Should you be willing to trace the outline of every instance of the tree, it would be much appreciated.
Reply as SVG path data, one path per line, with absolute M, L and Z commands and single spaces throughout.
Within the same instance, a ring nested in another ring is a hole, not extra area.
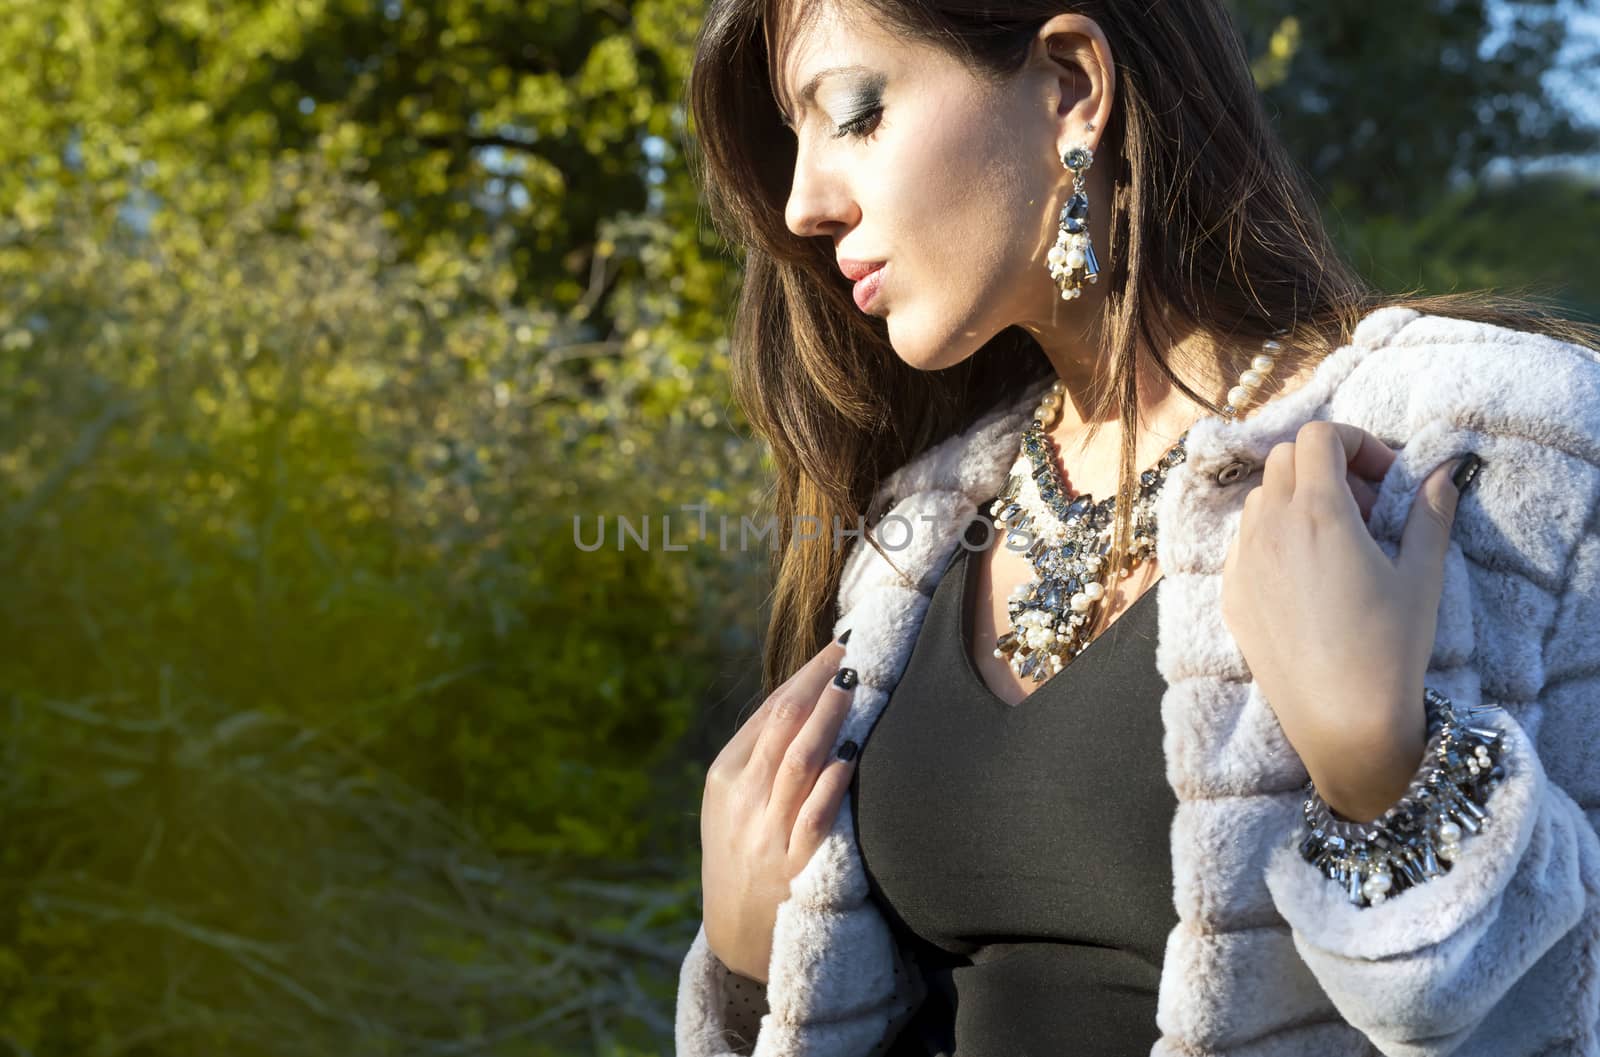
M 1594 151 L 1600 144 L 1600 127 L 1570 111 L 1570 100 L 1552 95 L 1546 78 L 1570 31 L 1564 5 L 1552 1 L 1491 4 L 1481 0 L 1435 0 L 1403 6 L 1368 0 L 1350 3 L 1310 5 L 1282 0 L 1232 0 L 1250 54 L 1257 56 L 1257 79 L 1291 153 L 1322 190 L 1332 213 L 1357 223 L 1366 216 L 1410 217 L 1425 211 L 1459 179 L 1474 179 L 1492 159 L 1508 157 L 1522 161 Z

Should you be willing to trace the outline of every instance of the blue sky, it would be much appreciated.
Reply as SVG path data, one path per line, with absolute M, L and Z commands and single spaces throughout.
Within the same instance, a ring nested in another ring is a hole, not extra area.
M 1553 59 L 1546 83 L 1553 97 L 1567 99 L 1573 113 L 1588 124 L 1600 127 L 1600 0 L 1564 0 L 1555 4 L 1519 3 L 1499 0 L 1490 5 L 1490 15 L 1497 26 L 1506 25 L 1518 9 L 1539 17 L 1555 17 L 1567 20 L 1569 39 L 1563 51 Z M 1490 175 L 1509 174 L 1519 171 L 1540 171 L 1554 168 L 1575 169 L 1600 179 L 1600 153 L 1589 155 L 1520 164 L 1511 159 L 1501 159 L 1490 166 Z M 1493 32 L 1484 40 L 1483 51 L 1487 52 L 1497 46 L 1501 38 L 1500 32 Z

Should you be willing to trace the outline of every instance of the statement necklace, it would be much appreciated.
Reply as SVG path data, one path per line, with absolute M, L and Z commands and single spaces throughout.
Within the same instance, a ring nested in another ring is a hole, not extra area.
M 1085 635 L 1106 600 L 1107 560 L 1117 513 L 1116 496 L 1097 503 L 1088 492 L 1073 496 L 1056 469 L 1056 452 L 1048 431 L 1060 417 L 1065 382 L 1057 380 L 1043 397 L 1029 426 L 1024 430 L 1019 452 L 1002 491 L 989 507 L 997 528 L 1004 529 L 1007 546 L 1024 550 L 1036 575 L 1012 590 L 1007 607 L 1010 629 L 998 637 L 993 656 L 1005 660 L 1017 675 L 1040 683 L 1058 672 L 1090 643 Z M 1153 466 L 1141 472 L 1132 518 L 1133 541 L 1118 576 L 1123 578 L 1155 552 L 1157 536 L 1155 506 L 1170 469 L 1185 460 L 1187 429 Z M 1273 369 L 1282 344 L 1269 338 L 1230 391 L 1222 413 L 1230 418 L 1255 395 Z

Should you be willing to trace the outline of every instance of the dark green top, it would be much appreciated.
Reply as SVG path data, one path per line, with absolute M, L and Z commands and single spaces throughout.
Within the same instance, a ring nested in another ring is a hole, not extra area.
M 968 547 L 958 547 L 933 596 L 908 665 L 864 743 L 852 785 L 856 832 L 872 895 L 928 983 L 928 999 L 888 1049 L 891 1057 L 1011 1057 L 1069 1053 L 1082 1057 L 1146 1057 L 1157 1038 L 1156 997 L 1166 939 L 1178 920 L 1173 903 L 1169 832 L 1177 800 L 1165 777 L 1160 700 L 1166 685 L 1155 668 L 1158 581 L 1062 670 L 1013 707 L 984 685 L 967 653 L 964 599 L 972 570 Z M 982 545 L 982 532 L 975 523 L 968 543 Z

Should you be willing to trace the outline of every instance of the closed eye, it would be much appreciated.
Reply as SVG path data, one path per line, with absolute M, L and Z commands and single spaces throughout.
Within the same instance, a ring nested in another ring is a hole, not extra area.
M 843 138 L 849 136 L 859 139 L 867 139 L 879 126 L 883 107 L 875 107 L 848 121 L 839 125 L 835 134 L 835 138 Z

